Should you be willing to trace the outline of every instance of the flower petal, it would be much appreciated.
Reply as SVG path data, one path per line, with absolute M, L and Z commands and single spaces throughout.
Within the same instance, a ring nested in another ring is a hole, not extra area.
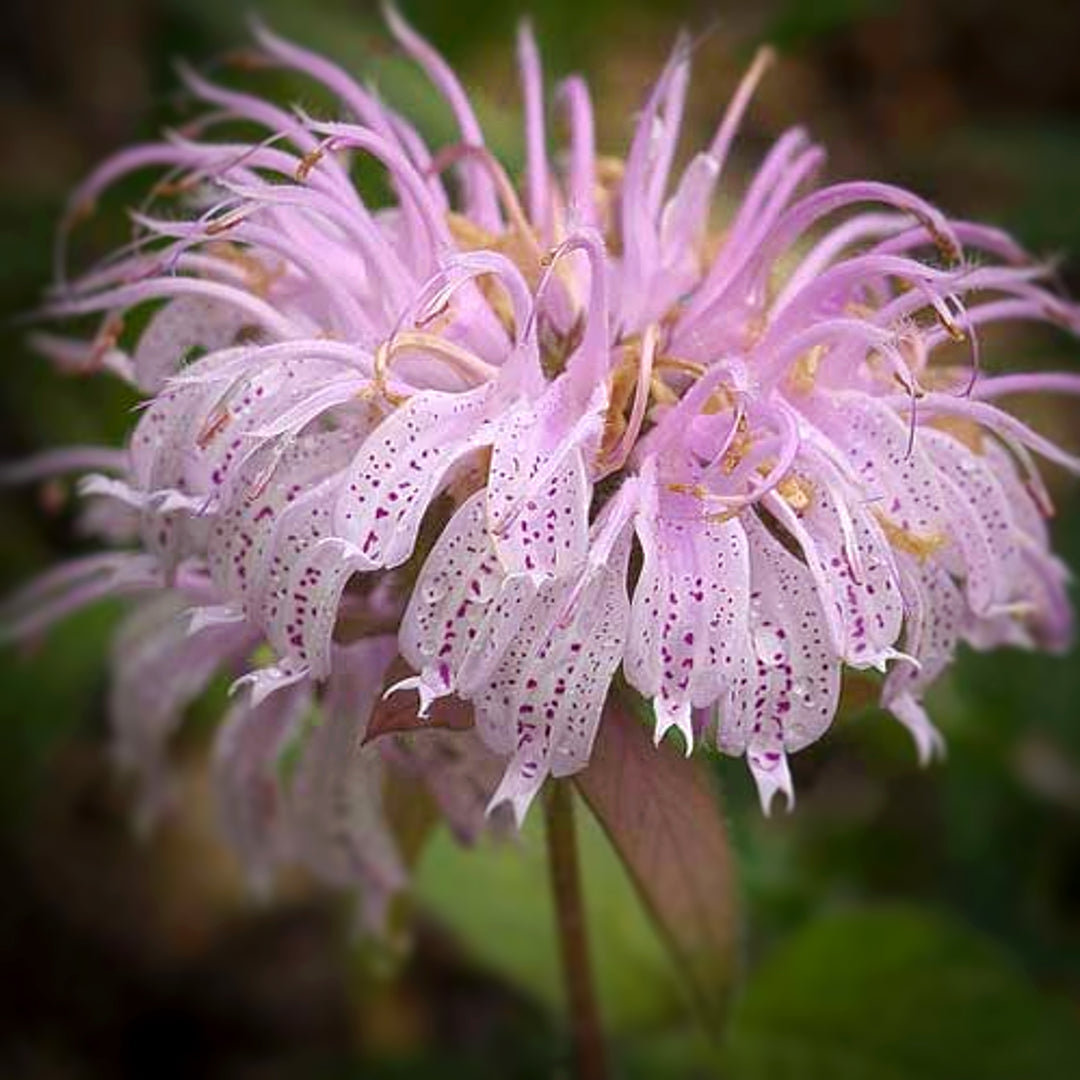
M 495 752 L 513 752 L 503 778 L 490 803 L 490 808 L 509 802 L 519 825 L 547 775 L 566 776 L 585 766 L 611 680 L 624 650 L 629 612 L 625 578 L 631 535 L 625 523 L 613 540 L 607 562 L 588 566 L 579 583 L 552 581 L 543 586 L 489 684 L 475 698 L 478 733 Z
M 654 488 L 652 498 L 646 496 L 634 522 L 645 559 L 633 597 L 629 643 L 624 664 L 628 682 L 652 700 L 656 716 L 655 738 L 658 743 L 672 726 L 680 730 L 688 755 L 693 746 L 692 708 L 713 704 L 744 665 L 748 636 L 749 561 L 745 531 L 739 520 L 717 521 L 705 515 L 701 506 L 691 503 L 678 518 L 659 512 Z
M 134 608 L 121 625 L 112 643 L 109 712 L 113 736 L 113 752 L 118 764 L 135 772 L 140 786 L 137 816 L 141 829 L 151 828 L 168 803 L 170 795 L 164 754 L 168 740 L 181 723 L 185 708 L 202 693 L 214 674 L 255 647 L 257 636 L 242 623 L 208 625 L 192 633 L 187 615 L 191 599 L 176 590 L 156 594 Z
M 226 596 L 237 598 L 252 618 L 262 619 L 266 591 L 275 582 L 280 582 L 286 562 L 286 551 L 297 541 L 288 539 L 305 533 L 301 520 L 307 517 L 313 522 L 305 532 L 311 541 L 325 535 L 337 489 L 327 478 L 339 474 L 352 456 L 353 440 L 348 432 L 306 435 L 284 446 L 267 445 L 246 460 L 237 471 L 223 497 L 221 508 L 209 536 L 207 558 L 215 582 Z
M 925 762 L 943 751 L 944 744 L 919 704 L 924 691 L 952 661 L 969 619 L 968 608 L 961 590 L 943 566 L 931 560 L 919 560 L 909 555 L 900 555 L 901 581 L 907 613 L 905 628 L 905 651 L 912 659 L 901 660 L 890 672 L 882 687 L 881 702 L 909 729 L 916 741 L 921 761 Z
M 236 306 L 208 296 L 198 295 L 181 295 L 170 300 L 151 317 L 141 334 L 133 355 L 134 371 L 141 389 L 152 394 L 159 392 L 167 378 L 172 375 L 196 352 L 214 352 L 232 345 L 250 320 L 245 312 Z
M 750 546 L 751 580 L 750 617 L 753 651 L 745 676 L 733 684 L 720 720 L 719 749 L 729 753 L 745 752 L 766 812 L 776 792 L 784 792 L 789 805 L 795 801 L 785 755 L 803 748 L 821 736 L 831 723 L 837 707 L 840 684 L 840 661 L 831 643 L 824 611 L 810 572 L 751 515 L 743 515 Z
M 373 567 L 394 567 L 409 559 L 422 519 L 452 465 L 484 442 L 482 426 L 491 397 L 488 387 L 462 394 L 433 391 L 419 393 L 389 415 L 370 435 L 350 465 L 334 513 L 334 533 L 353 543 Z
M 769 499 L 769 507 L 798 542 L 817 587 L 837 651 L 847 664 L 857 668 L 884 668 L 885 662 L 896 655 L 895 647 L 902 628 L 904 610 L 894 557 L 880 525 L 851 492 L 835 488 L 829 479 L 817 473 L 807 506 L 796 511 L 780 498 Z
M 335 652 L 334 674 L 329 681 L 320 719 L 307 736 L 288 794 L 288 813 L 296 855 L 325 881 L 340 885 L 358 885 L 361 891 L 365 925 L 374 930 L 384 927 L 388 900 L 405 886 L 408 878 L 397 845 L 383 817 L 382 795 L 384 762 L 377 748 L 363 744 L 366 726 L 386 669 L 396 654 L 396 643 L 391 636 L 364 640 Z
M 456 512 L 425 561 L 402 622 L 400 637 L 403 658 L 420 674 L 406 683 L 421 692 L 420 715 L 425 715 L 432 699 L 456 691 L 466 694 L 490 673 L 515 633 L 536 590 L 525 577 L 506 578 L 487 529 L 485 490 L 474 493 Z
M 585 557 L 588 534 L 588 511 L 591 494 L 585 456 L 594 453 L 602 430 L 599 394 L 582 417 L 573 423 L 573 409 L 565 394 L 568 384 L 564 379 L 532 409 L 523 409 L 505 424 L 493 444 L 487 492 L 488 519 L 500 559 L 508 573 L 528 573 L 538 579 L 545 576 L 562 577 L 577 568 Z
M 159 563 L 153 556 L 130 552 L 110 552 L 68 560 L 51 569 L 5 600 L 0 609 L 0 644 L 16 641 L 43 633 L 56 623 L 86 606 L 104 598 L 160 588 L 164 583 Z
M 986 560 L 976 564 L 970 558 L 966 567 L 969 603 L 978 614 L 987 613 L 992 606 L 1008 604 L 1014 597 L 1015 583 L 1023 568 L 1020 542 L 1021 532 L 1016 525 L 1007 495 L 990 462 L 948 434 L 925 428 L 920 437 L 930 456 L 970 511 L 973 521 L 973 530 L 986 547 Z
M 893 409 L 866 394 L 844 392 L 834 394 L 828 404 L 819 397 L 808 408 L 821 427 L 842 451 L 856 477 L 865 486 L 865 495 L 874 511 L 917 544 L 938 545 L 950 539 L 952 529 L 937 472 L 918 439 L 912 444 L 909 428 Z
M 280 757 L 311 709 L 310 683 L 299 682 L 256 703 L 246 692 L 227 714 L 218 733 L 214 751 L 212 776 L 223 832 L 244 863 L 253 889 L 261 893 L 268 891 L 274 866 L 291 855 L 291 841 L 279 770 Z

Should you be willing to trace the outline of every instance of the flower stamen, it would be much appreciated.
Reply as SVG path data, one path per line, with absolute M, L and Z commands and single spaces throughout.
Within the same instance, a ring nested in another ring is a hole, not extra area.
M 659 332 L 657 325 L 652 323 L 647 329 L 637 350 L 638 358 L 633 403 L 629 419 L 625 421 L 621 436 L 615 435 L 617 440 L 610 450 L 601 449 L 601 461 L 611 455 L 603 471 L 604 475 L 622 468 L 629 457 L 645 419 L 650 395 L 653 367 Z M 621 423 L 628 393 L 624 392 L 623 399 L 617 406 L 615 415 Z M 610 407 L 608 417 L 605 421 L 605 441 L 608 437 L 608 422 L 614 418 Z M 615 406 L 616 398 L 613 390 L 611 405 Z M 611 430 L 618 431 L 614 426 Z
M 407 331 L 400 331 L 391 338 L 380 344 L 376 350 L 374 360 L 374 380 L 381 385 L 384 381 L 393 358 L 407 350 L 422 351 L 445 363 L 459 373 L 467 376 L 478 385 L 491 381 L 497 374 L 497 369 L 466 349 L 445 338 L 430 333 Z
M 874 514 L 888 542 L 897 550 L 913 556 L 922 562 L 948 544 L 948 538 L 945 534 L 938 532 L 927 534 L 921 534 L 900 525 L 880 510 L 875 510 Z

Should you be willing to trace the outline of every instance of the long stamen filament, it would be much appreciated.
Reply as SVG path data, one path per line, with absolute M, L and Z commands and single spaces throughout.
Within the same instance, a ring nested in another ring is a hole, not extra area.
M 651 393 L 652 375 L 659 332 L 657 324 L 651 324 L 646 331 L 641 344 L 633 404 L 626 428 L 619 441 L 610 453 L 610 458 L 601 472 L 606 475 L 621 469 L 629 457 L 642 427 Z
M 494 183 L 497 195 L 512 227 L 529 247 L 539 263 L 543 261 L 543 251 L 518 197 L 517 193 L 505 170 L 485 147 L 465 144 L 460 144 L 447 148 L 434 157 L 429 171 L 435 175 L 466 158 L 476 160 L 486 171 Z
M 498 369 L 484 361 L 468 350 L 444 338 L 431 334 L 413 331 L 401 331 L 379 346 L 375 353 L 374 366 L 374 377 L 377 384 L 382 385 L 394 357 L 407 349 L 421 350 L 446 363 L 455 370 L 472 378 L 479 384 L 490 381 L 497 375 Z

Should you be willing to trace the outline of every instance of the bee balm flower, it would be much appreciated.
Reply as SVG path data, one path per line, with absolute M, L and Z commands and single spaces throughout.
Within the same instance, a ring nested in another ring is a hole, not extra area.
M 925 758 L 940 744 L 920 701 L 961 643 L 1065 648 L 1071 630 L 1063 567 L 1048 548 L 1046 498 L 1032 454 L 1076 471 L 1080 463 L 997 405 L 1013 391 L 1077 391 L 1071 375 L 983 375 L 976 360 L 983 329 L 1002 320 L 1046 320 L 1076 331 L 1078 310 L 1048 289 L 1047 271 L 996 229 L 948 219 L 921 198 L 881 182 L 816 183 L 823 154 L 799 127 L 781 135 L 744 190 L 727 174 L 731 145 L 768 56 L 754 62 L 708 144 L 672 175 L 691 55 L 680 41 L 643 107 L 623 163 L 597 156 L 589 91 L 573 76 L 551 98 L 569 125 L 568 146 L 552 154 L 540 60 L 528 28 L 519 35 L 526 161 L 519 189 L 487 146 L 466 94 L 445 62 L 391 11 L 389 28 L 454 114 L 457 141 L 431 150 L 410 123 L 332 63 L 257 29 L 263 58 L 309 76 L 337 95 L 346 119 L 320 120 L 186 74 L 189 89 L 211 109 L 194 130 L 122 153 L 83 184 L 73 205 L 81 213 L 118 174 L 153 166 L 163 170 L 130 247 L 51 298 L 52 316 L 101 315 L 101 332 L 88 345 L 51 337 L 42 344 L 63 363 L 102 368 L 134 384 L 147 402 L 122 459 L 83 482 L 97 524 L 127 548 L 65 569 L 28 597 L 31 626 L 108 591 L 141 591 L 193 610 L 186 638 L 169 622 L 163 664 L 199 673 L 268 645 L 275 661 L 243 676 L 241 708 L 257 722 L 227 722 L 218 757 L 237 820 L 260 795 L 253 767 L 294 728 L 294 699 L 329 701 L 340 723 L 362 726 L 395 650 L 413 670 L 389 692 L 415 695 L 420 715 L 451 695 L 471 705 L 479 738 L 507 763 L 491 804 L 511 803 L 519 820 L 546 777 L 584 769 L 616 670 L 654 706 L 658 741 L 671 728 L 747 759 L 767 809 L 778 791 L 793 799 L 787 756 L 821 737 L 834 719 L 843 668 L 885 671 L 881 703 L 911 730 Z M 136 682 L 121 727 L 158 743 L 178 715 Z M 366 205 L 349 173 L 358 155 L 381 165 L 393 198 L 384 208 Z M 314 792 L 336 755 L 328 731 L 295 784 Z M 266 138 L 231 143 L 214 130 L 236 119 L 258 126 Z M 719 188 L 740 199 L 729 221 L 713 220 Z M 98 451 L 53 463 L 103 470 Z

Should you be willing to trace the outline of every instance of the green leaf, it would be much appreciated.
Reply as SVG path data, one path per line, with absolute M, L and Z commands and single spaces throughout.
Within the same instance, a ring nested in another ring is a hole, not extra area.
M 734 1080 L 1007 1080 L 1062 1076 L 1080 1060 L 1080 1028 L 1062 1005 L 1040 994 L 991 943 L 932 914 L 897 908 L 836 915 L 814 923 L 776 952 L 755 975 L 734 1011 L 729 1037 L 727 1074 Z
M 804 0 L 787 0 L 772 18 L 762 38 L 782 49 L 794 49 L 810 45 L 819 40 L 833 37 L 877 14 L 887 12 L 894 7 L 892 0 L 813 0 L 812 4 Z
M 55 749 L 78 730 L 89 730 L 100 709 L 106 676 L 105 661 L 106 644 L 117 621 L 121 608 L 114 602 L 97 603 L 71 617 L 31 646 L 0 649 L 0 759 L 0 822 L 9 823 L 25 811 Z
M 685 757 L 669 743 L 655 747 L 646 726 L 615 701 L 607 706 L 588 767 L 574 779 L 604 828 L 695 995 L 711 1030 L 720 1030 L 735 977 L 738 921 L 733 860 L 717 794 L 704 762 Z

